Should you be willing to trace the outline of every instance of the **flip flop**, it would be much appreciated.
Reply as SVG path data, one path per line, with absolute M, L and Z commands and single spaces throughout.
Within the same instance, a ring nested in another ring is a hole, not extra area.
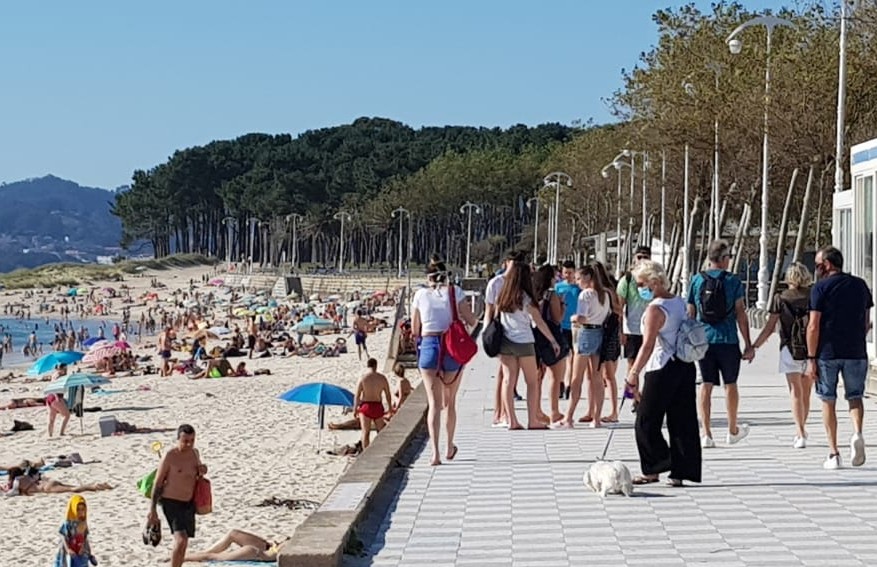
M 655 483 L 659 482 L 659 478 L 655 477 L 650 477 L 642 475 L 636 477 L 632 480 L 632 484 L 637 485 L 643 485 Z
M 679 479 L 673 479 L 671 478 L 667 480 L 666 484 L 667 486 L 677 488 L 684 487 L 683 481 Z
M 455 460 L 454 459 L 458 451 L 458 447 L 455 445 L 453 445 L 450 454 L 446 455 L 446 459 L 449 461 Z
M 587 416 L 583 416 L 577 420 L 580 423 L 589 423 L 593 421 L 593 417 L 591 416 L 585 415 Z
M 602 417 L 601 420 L 601 422 L 606 423 L 618 423 L 618 419 L 616 418 Z

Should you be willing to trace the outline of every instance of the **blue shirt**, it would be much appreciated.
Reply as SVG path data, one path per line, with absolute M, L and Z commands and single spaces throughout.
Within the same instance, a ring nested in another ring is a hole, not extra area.
M 579 294 L 581 290 L 576 284 L 569 283 L 564 280 L 555 285 L 555 291 L 564 304 L 564 315 L 561 324 L 561 328 L 565 330 L 571 330 L 571 317 L 576 314 Z
M 744 291 L 742 282 L 737 276 L 726 272 L 723 284 L 726 298 L 726 305 L 729 311 L 724 320 L 714 324 L 703 322 L 706 326 L 708 342 L 712 344 L 739 344 L 735 303 L 744 298 Z M 695 305 L 697 312 L 697 319 L 702 321 L 702 309 L 700 297 L 705 281 L 704 276 L 699 272 L 692 278 L 687 300 L 689 305 Z M 718 277 L 723 270 L 711 269 L 705 272 L 711 277 Z
M 873 305 L 871 293 L 865 281 L 849 274 L 841 273 L 821 279 L 811 288 L 810 309 L 821 313 L 818 356 L 822 360 L 849 359 L 867 359 L 866 340 L 867 333 L 866 326 L 868 311 Z

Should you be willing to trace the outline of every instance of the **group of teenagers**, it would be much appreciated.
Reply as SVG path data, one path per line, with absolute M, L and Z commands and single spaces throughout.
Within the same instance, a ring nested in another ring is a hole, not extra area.
M 862 432 L 862 401 L 867 364 L 865 341 L 870 325 L 871 293 L 862 279 L 842 272 L 843 258 L 837 249 L 825 246 L 816 255 L 817 285 L 805 265 L 793 262 L 785 271 L 787 288 L 772 298 L 768 323 L 752 342 L 742 280 L 728 270 L 732 256 L 730 245 L 722 239 L 709 244 L 707 267 L 693 276 L 684 297 L 675 295 L 668 276 L 646 246 L 637 248 L 631 268 L 616 282 L 601 263 L 531 266 L 520 251 L 507 254 L 500 273 L 486 284 L 483 325 L 501 328 L 493 426 L 516 430 L 525 428 L 515 412 L 516 386 L 521 373 L 526 385 L 527 429 L 572 429 L 577 422 L 596 428 L 619 419 L 619 390 L 616 379 L 618 359 L 623 355 L 628 362 L 623 396 L 634 399 L 636 418 L 634 429 L 642 473 L 633 479 L 636 484 L 658 483 L 660 474 L 669 473 L 668 485 L 701 481 L 702 451 L 716 446 L 711 425 L 713 388 L 724 387 L 727 413 L 726 445 L 734 445 L 749 435 L 749 425 L 738 421 L 739 395 L 737 385 L 742 361 L 753 361 L 757 350 L 778 330 L 780 337 L 780 370 L 787 378 L 796 430 L 792 445 L 805 449 L 808 437 L 806 427 L 813 384 L 821 401 L 830 454 L 823 465 L 830 470 L 840 467 L 835 406 L 839 376 L 843 378 L 854 431 L 850 441 L 850 460 L 855 467 L 865 462 Z M 442 350 L 442 337 L 457 316 L 471 328 L 478 323 L 460 287 L 448 285 L 448 274 L 443 262 L 434 260 L 427 269 L 427 286 L 415 292 L 412 303 L 412 333 L 419 340 L 418 365 L 428 393 L 428 423 L 432 465 L 442 464 L 439 449 L 442 411 L 446 413 L 446 460 L 455 458 L 456 401 L 461 365 Z M 698 396 L 696 364 L 677 357 L 676 346 L 684 321 L 690 318 L 702 322 L 709 345 L 698 362 L 702 383 Z M 550 416 L 542 411 L 542 380 L 548 375 Z M 588 384 L 586 414 L 575 419 L 584 384 Z M 602 415 L 607 391 L 612 411 Z M 559 399 L 568 398 L 567 410 L 561 413 Z

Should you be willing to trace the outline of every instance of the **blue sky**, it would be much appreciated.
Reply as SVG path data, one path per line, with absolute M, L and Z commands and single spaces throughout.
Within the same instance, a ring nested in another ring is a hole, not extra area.
M 347 123 L 361 116 L 384 116 L 416 126 L 457 124 L 489 126 L 612 119 L 602 100 L 620 86 L 621 68 L 630 68 L 655 41 L 656 32 L 650 16 L 657 9 L 681 2 L 644 0 L 354 0 L 344 1 L 246 0 L 54 1 L 4 0 L 0 10 L 0 182 L 53 174 L 87 185 L 111 188 L 129 182 L 133 169 L 153 167 L 178 149 L 253 132 L 293 132 Z M 789 4 L 775 0 L 743 0 L 752 10 Z M 709 2 L 698 1 L 700 8 L 709 9 Z

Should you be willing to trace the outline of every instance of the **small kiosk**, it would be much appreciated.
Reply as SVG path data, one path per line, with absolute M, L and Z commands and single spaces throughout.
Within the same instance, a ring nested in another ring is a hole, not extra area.
M 875 184 L 877 184 L 877 138 L 860 144 L 854 145 L 851 150 L 851 169 L 852 189 L 834 193 L 833 198 L 833 213 L 832 236 L 833 244 L 841 250 L 846 264 L 844 270 L 864 279 L 870 288 L 877 304 L 877 279 L 877 257 L 874 252 L 877 245 L 875 230 L 875 218 L 877 218 L 877 199 L 875 199 Z M 868 389 L 871 393 L 877 393 L 877 366 L 874 359 L 877 355 L 873 330 L 868 336 L 868 351 L 872 361 L 872 373 Z M 871 320 L 877 323 L 876 312 L 872 310 Z

